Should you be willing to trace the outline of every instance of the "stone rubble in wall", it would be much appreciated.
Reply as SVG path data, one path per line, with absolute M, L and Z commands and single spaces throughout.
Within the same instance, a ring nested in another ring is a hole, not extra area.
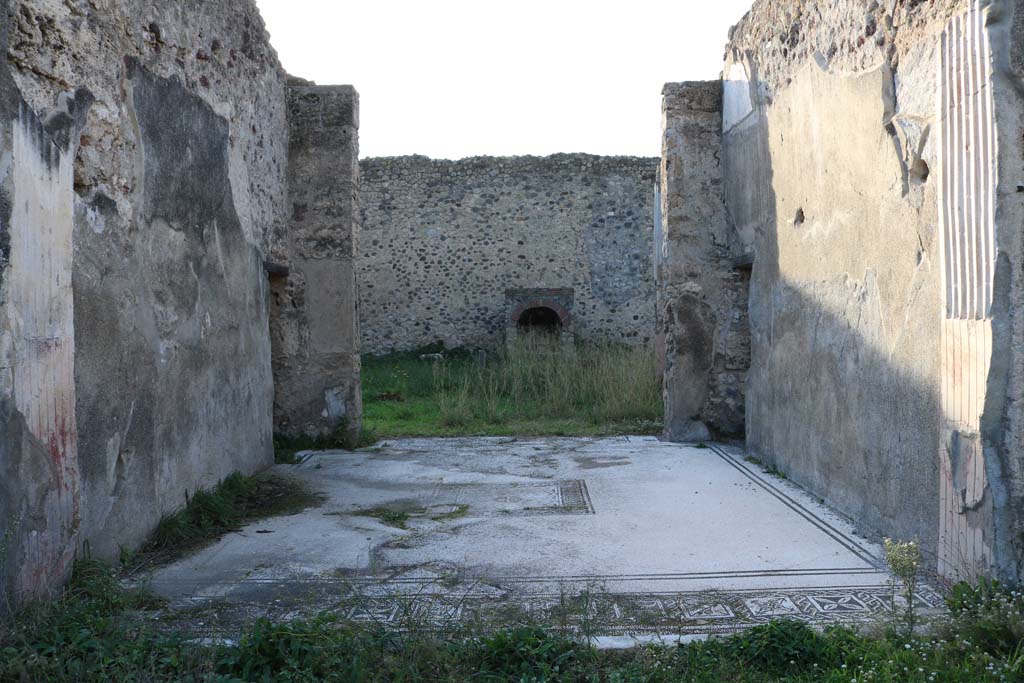
M 747 14 L 730 32 L 726 60 L 744 58 L 757 65 L 757 77 L 771 95 L 788 84 L 794 71 L 811 60 L 832 71 L 852 73 L 868 71 L 887 61 L 897 70 L 900 57 L 916 44 L 922 35 L 937 34 L 952 15 L 963 8 L 964 0 L 869 0 L 831 0 L 825 3 L 814 0 L 758 0 Z
M 361 162 L 362 229 L 359 246 L 360 315 L 363 350 L 372 354 L 411 349 L 442 341 L 448 346 L 493 347 L 501 344 L 509 313 L 505 290 L 528 288 L 574 288 L 573 328 L 580 338 L 648 343 L 653 335 L 654 321 L 652 255 L 653 207 L 656 159 L 562 154 L 549 157 L 471 158 L 455 161 L 433 160 L 420 156 L 365 159 Z
M 741 434 L 744 426 L 746 381 L 750 358 L 748 303 L 749 277 L 735 267 L 739 246 L 734 244 L 722 194 L 721 136 L 722 84 L 718 81 L 665 84 L 663 91 L 663 157 L 661 171 L 661 211 L 664 224 L 657 277 L 659 343 L 664 344 L 666 415 L 666 437 L 676 440 L 706 440 L 709 428 L 720 434 Z
M 250 2 L 206 3 L 195 0 L 175 4 L 145 3 L 139 8 L 122 8 L 126 0 L 11 0 L 9 59 L 17 85 L 30 105 L 41 114 L 53 109 L 58 93 L 85 86 L 97 100 L 90 110 L 75 169 L 76 192 L 88 202 L 103 197 L 113 202 L 122 218 L 133 220 L 139 175 L 136 165 L 137 144 L 130 115 L 122 105 L 126 67 L 110 68 L 111 58 L 123 65 L 128 58 L 137 58 L 144 67 L 162 77 L 177 78 L 231 122 L 232 187 L 242 224 L 253 229 L 249 239 L 276 261 L 285 261 L 284 235 L 288 207 L 284 179 L 287 161 L 287 140 L 282 136 L 265 136 L 266 122 L 284 118 L 283 73 L 256 6 Z

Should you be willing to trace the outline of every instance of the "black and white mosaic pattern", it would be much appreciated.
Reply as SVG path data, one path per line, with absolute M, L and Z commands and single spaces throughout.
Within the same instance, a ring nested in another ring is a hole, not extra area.
M 503 484 L 445 484 L 437 491 L 437 497 L 455 505 L 466 504 L 471 508 L 475 517 L 485 517 L 511 515 L 586 515 L 595 513 L 585 480 L 552 480 L 550 481 L 518 482 Z
M 669 573 L 605 573 L 586 575 L 489 574 L 476 567 L 438 560 L 354 573 L 297 576 L 288 572 L 251 575 L 241 580 L 207 581 L 174 607 L 194 615 L 184 630 L 224 633 L 257 616 L 283 621 L 327 612 L 342 622 L 373 624 L 390 629 L 485 630 L 524 622 L 594 636 L 698 636 L 731 633 L 779 619 L 793 619 L 819 626 L 831 624 L 864 624 L 889 620 L 906 609 L 899 586 L 888 573 L 875 547 L 790 485 L 771 476 L 734 449 L 712 445 L 708 455 L 719 458 L 846 551 L 849 564 L 838 566 L 826 562 L 768 568 L 717 568 Z M 586 482 L 579 478 L 497 483 L 438 483 L 431 493 L 431 514 L 471 510 L 474 517 L 549 515 L 597 515 Z M 925 583 L 915 593 L 915 607 L 923 614 L 940 614 L 944 608 L 943 596 Z
M 434 594 L 410 592 L 404 589 L 384 595 L 378 588 L 365 594 L 335 584 L 329 588 L 322 584 L 310 594 L 280 595 L 277 600 L 248 602 L 236 598 L 224 601 L 196 600 L 188 623 L 178 625 L 178 629 L 210 635 L 230 633 L 236 626 L 258 616 L 282 621 L 330 613 L 342 623 L 370 624 L 392 630 L 481 631 L 523 623 L 571 632 L 603 636 L 659 635 L 664 637 L 727 634 L 780 619 L 796 619 L 819 627 L 834 624 L 854 625 L 886 622 L 906 608 L 898 589 L 885 585 L 733 591 L 707 591 L 651 593 L 611 593 L 598 590 L 575 593 L 524 595 L 502 591 Z M 941 595 L 926 585 L 915 593 L 915 606 L 921 615 L 940 614 L 944 603 Z M 174 623 L 173 614 L 165 622 Z
M 842 588 L 810 588 L 767 591 L 615 594 L 609 593 L 533 596 L 517 600 L 512 611 L 531 621 L 552 626 L 559 625 L 578 630 L 588 624 L 602 635 L 622 635 L 651 633 L 688 635 L 731 632 L 779 619 L 797 619 L 815 625 L 865 623 L 888 619 L 894 607 L 902 610 L 902 600 L 887 586 L 852 587 Z M 346 608 L 340 616 L 355 622 L 372 622 L 401 628 L 404 622 L 448 628 L 457 624 L 490 622 L 509 619 L 509 604 L 499 598 L 437 596 L 397 597 L 370 598 Z M 917 608 L 925 612 L 943 609 L 942 596 L 928 587 L 916 593 Z

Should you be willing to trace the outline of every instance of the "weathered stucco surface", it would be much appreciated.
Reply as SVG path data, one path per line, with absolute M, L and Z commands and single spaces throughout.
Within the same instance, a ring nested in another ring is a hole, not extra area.
M 183 505 L 188 495 L 236 471 L 250 472 L 271 463 L 272 394 L 267 281 L 263 255 L 281 253 L 286 220 L 286 132 L 284 78 L 253 3 L 12 0 L 0 3 L 4 59 L 0 65 L 0 233 L 4 238 L 0 293 L 0 525 L 0 578 L 17 599 L 47 593 L 65 577 L 71 559 L 87 542 L 93 556 L 109 558 L 139 542 L 163 515 Z
M 1 77 L 0 94 L 10 98 L 2 120 L 3 138 L 0 142 L 0 177 L 3 214 L 0 229 L 4 244 L 0 323 L 3 376 L 0 382 L 0 401 L 3 405 L 0 473 L 3 477 L 0 518 L 7 523 L 0 538 L 0 588 L 19 594 L 31 592 L 36 585 L 56 585 L 64 576 L 74 556 L 74 541 L 80 518 L 80 475 L 76 433 L 74 366 L 75 345 L 71 282 L 73 217 L 71 149 L 55 143 L 51 130 L 33 114 L 6 77 Z M 6 573 L 7 562 L 20 564 L 24 571 Z
M 654 289 L 651 263 L 656 159 L 558 154 L 552 157 L 476 158 L 446 161 L 414 156 L 363 160 L 361 167 L 362 230 L 359 242 L 358 270 L 362 348 L 371 354 L 413 349 L 440 341 L 448 347 L 498 347 L 504 340 L 511 308 L 508 290 L 539 289 L 572 290 L 572 327 L 577 339 L 649 344 L 654 334 Z
M 989 9 L 988 27 L 991 43 L 993 105 L 996 124 L 995 139 L 998 151 L 994 193 L 995 242 L 998 247 L 993 283 L 994 298 L 991 308 L 993 349 L 983 412 L 978 422 L 984 445 L 983 467 L 992 508 L 994 532 L 989 543 L 994 563 L 999 574 L 1019 582 L 1024 580 L 1024 1 L 1006 0 L 995 4 Z
M 1012 578 L 1020 574 L 1020 455 L 1009 456 L 1004 441 L 1017 435 L 999 385 L 1009 383 L 1010 406 L 1020 386 L 1008 357 L 1023 339 L 1009 330 L 1020 302 L 1020 270 L 1019 120 L 1019 78 L 1007 67 L 995 81 L 1000 179 L 988 182 L 980 142 L 944 138 L 951 124 L 940 117 L 942 34 L 950 19 L 978 9 L 977 36 L 990 35 L 997 61 L 1009 54 L 1009 24 L 1019 12 L 1018 2 L 934 2 L 887 4 L 852 1 L 810 4 L 793 0 L 761 0 L 732 32 L 726 63 L 723 157 L 727 208 L 739 250 L 754 255 L 751 295 L 752 360 L 747 398 L 748 448 L 858 521 L 866 531 L 921 540 L 934 563 L 948 576 L 996 572 Z M 963 317 L 947 312 L 945 286 L 951 279 L 950 254 L 977 262 L 977 287 L 994 286 L 994 301 Z M 989 55 L 980 49 L 977 68 L 962 69 L 964 101 L 983 101 Z M 966 243 L 999 232 L 989 260 L 979 251 L 943 252 L 946 227 Z M 994 222 L 981 208 L 984 183 L 997 187 L 1000 199 Z M 948 205 L 970 218 L 957 221 L 939 212 Z M 978 109 L 972 135 L 983 136 L 985 121 Z M 943 160 L 943 144 L 951 145 L 959 165 Z M 999 279 L 995 255 L 1008 271 Z
M 289 237 L 290 271 L 287 278 L 273 279 L 272 334 L 274 345 L 275 427 L 284 434 L 324 435 L 341 428 L 354 438 L 361 429 L 360 367 L 355 269 L 355 254 L 359 215 L 358 192 L 358 93 L 350 86 L 316 86 L 297 84 L 289 85 L 287 95 L 290 138 L 288 179 L 291 207 Z
M 735 435 L 744 433 L 744 389 L 749 359 L 749 323 L 747 318 L 748 272 L 745 261 L 738 257 L 726 213 L 721 158 L 722 85 L 721 81 L 666 84 L 663 93 L 663 154 L 660 175 L 661 229 L 656 258 L 658 344 L 664 359 L 665 434 L 669 440 L 694 442 L 710 439 L 710 429 L 720 434 Z

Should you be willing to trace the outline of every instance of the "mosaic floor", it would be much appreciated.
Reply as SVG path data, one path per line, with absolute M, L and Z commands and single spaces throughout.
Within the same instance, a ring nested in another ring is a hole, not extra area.
M 876 545 L 857 535 L 852 526 L 791 483 L 771 475 L 730 447 L 695 448 L 636 437 L 605 439 L 415 439 L 394 441 L 357 453 L 310 453 L 299 466 L 278 466 L 279 471 L 303 479 L 326 495 L 323 506 L 300 514 L 259 522 L 188 558 L 157 571 L 147 579 L 197 630 L 218 631 L 253 615 L 284 619 L 320 612 L 396 628 L 449 628 L 526 621 L 606 636 L 655 634 L 685 636 L 724 633 L 787 616 L 816 624 L 870 622 L 887 619 L 894 606 L 893 588 Z M 926 585 L 916 595 L 917 606 L 927 611 L 941 610 L 941 596 Z M 382 509 L 400 512 L 405 522 L 391 526 L 375 516 Z

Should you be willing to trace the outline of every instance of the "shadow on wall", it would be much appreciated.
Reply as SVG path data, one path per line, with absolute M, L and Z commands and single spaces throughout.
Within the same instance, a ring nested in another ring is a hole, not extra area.
M 126 104 L 137 126 L 143 167 L 138 189 L 139 211 L 129 224 L 100 192 L 89 198 L 84 213 L 104 222 L 105 230 L 75 230 L 74 300 L 79 429 L 83 484 L 83 538 L 97 557 L 115 558 L 120 548 L 139 545 L 163 515 L 182 506 L 197 488 L 210 485 L 238 470 L 248 474 L 272 463 L 270 344 L 267 332 L 267 290 L 259 248 L 248 240 L 231 191 L 230 123 L 178 78 L 160 78 L 135 59 L 129 59 L 124 72 L 131 89 Z M 115 259 L 108 256 L 114 243 L 130 256 Z
M 751 307 L 762 308 L 765 326 L 753 329 L 755 354 L 748 394 L 748 450 L 853 519 L 868 533 L 919 540 L 931 557 L 938 557 L 939 443 L 939 388 L 904 368 L 890 362 L 888 352 L 864 335 L 864 328 L 877 322 L 848 317 L 851 308 L 868 316 L 877 306 L 877 282 L 861 286 L 837 281 L 829 287 L 828 301 L 808 296 L 803 284 L 756 273 Z M 841 299 L 850 309 L 832 308 Z M 761 277 L 765 281 L 763 290 L 755 281 Z
M 938 450 L 939 386 L 890 361 L 891 352 L 877 343 L 877 330 L 884 328 L 879 303 L 881 295 L 877 274 L 867 271 L 861 283 L 842 272 L 827 280 L 796 281 L 784 275 L 780 266 L 779 230 L 798 229 L 819 219 L 799 208 L 792 223 L 779 217 L 775 164 L 769 142 L 774 134 L 763 105 L 752 110 L 750 122 L 729 133 L 732 147 L 754 152 L 742 159 L 726 150 L 731 199 L 742 196 L 746 202 L 729 202 L 736 230 L 756 236 L 750 295 L 751 358 L 747 397 L 747 443 L 749 451 L 849 516 L 870 534 L 918 540 L 933 562 L 938 556 L 938 508 L 939 486 Z
M 1013 582 L 1020 573 L 1019 559 L 1008 538 L 1016 522 L 1012 499 L 1001 492 L 1012 473 L 1003 460 L 1003 425 L 978 433 L 944 425 L 939 385 L 891 362 L 888 351 L 864 333 L 880 321 L 869 319 L 877 309 L 878 287 L 875 279 L 862 285 L 834 282 L 827 299 L 807 296 L 805 284 L 778 278 L 752 290 L 752 306 L 763 308 L 765 327 L 754 330 L 756 355 L 748 395 L 748 450 L 856 521 L 866 533 L 920 541 L 933 569 L 938 562 L 946 578 L 971 580 L 982 574 L 994 574 Z M 975 462 L 983 450 L 987 477 L 982 492 L 973 495 Z M 1003 257 L 997 275 L 997 291 L 1008 294 L 1009 264 Z M 944 485 L 958 494 L 950 499 L 942 498 Z M 948 476 L 940 468 L 941 457 L 951 464 Z M 850 311 L 856 311 L 857 324 L 851 322 Z M 772 266 L 765 258 L 765 271 Z
M 990 482 L 998 488 L 1011 473 L 1001 463 L 1003 424 L 979 434 L 944 424 L 940 383 L 939 279 L 934 190 L 920 190 L 929 179 L 917 177 L 918 193 L 890 179 L 913 171 L 888 144 L 892 76 L 883 70 L 842 78 L 824 75 L 813 66 L 777 96 L 771 116 L 761 105 L 751 112 L 749 121 L 728 131 L 725 151 L 732 223 L 738 233 L 757 236 L 750 300 L 752 357 L 747 396 L 748 449 L 855 520 L 869 533 L 919 540 L 935 564 L 943 561 L 949 578 L 993 571 L 1014 580 L 1020 571 L 1005 538 L 1013 530 L 1013 504 L 990 486 L 971 500 L 944 498 L 943 490 L 968 491 L 968 462 L 983 444 Z M 838 125 L 828 109 L 849 97 L 845 138 L 862 149 L 843 154 L 836 139 L 800 117 Z M 1005 257 L 997 289 L 1006 301 L 1008 276 Z M 939 525 L 945 516 L 957 517 L 954 524 Z M 939 465 L 951 462 L 948 475 Z

